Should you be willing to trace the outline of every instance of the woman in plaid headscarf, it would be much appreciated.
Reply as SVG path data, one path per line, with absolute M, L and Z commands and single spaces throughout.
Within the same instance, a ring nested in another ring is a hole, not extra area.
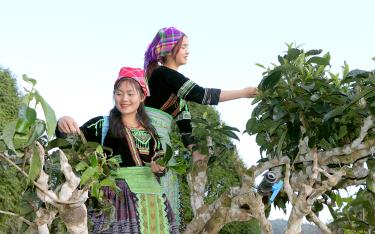
M 183 144 L 192 152 L 193 160 L 200 160 L 205 157 L 196 149 L 194 139 L 192 135 L 191 118 L 186 101 L 191 101 L 205 105 L 216 105 L 220 102 L 242 98 L 254 98 L 258 90 L 254 87 L 248 87 L 243 89 L 227 91 L 213 88 L 204 88 L 198 85 L 194 82 L 178 72 L 178 68 L 182 65 L 186 64 L 189 53 L 189 45 L 187 36 L 181 31 L 173 27 L 167 27 L 159 30 L 150 44 L 145 53 L 144 64 L 145 73 L 151 95 L 145 99 L 146 110 L 161 139 L 163 146 L 171 143 L 169 137 L 171 122 L 174 118 L 181 133 Z M 179 190 L 176 175 L 169 171 L 166 176 L 162 179 L 162 185 L 176 215 L 177 222 L 179 219 Z M 169 162 L 173 163 L 173 159 Z

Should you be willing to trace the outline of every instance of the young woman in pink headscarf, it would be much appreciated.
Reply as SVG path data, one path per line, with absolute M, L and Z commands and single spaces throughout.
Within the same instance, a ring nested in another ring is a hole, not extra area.
M 83 133 L 87 141 L 97 142 L 113 150 L 112 156 L 116 156 L 120 166 L 113 174 L 116 178 L 116 183 L 121 192 L 117 193 L 108 187 L 104 187 L 104 196 L 115 206 L 115 218 L 112 223 L 108 224 L 108 217 L 103 213 L 91 213 L 90 217 L 94 224 L 93 233 L 179 233 L 174 214 L 168 201 L 157 179 L 164 173 L 164 168 L 154 162 L 159 158 L 163 157 L 163 151 L 160 145 L 159 139 L 144 109 L 144 100 L 149 94 L 142 69 L 125 67 L 120 70 L 118 78 L 115 82 L 113 94 L 115 105 L 110 112 L 110 116 L 99 116 L 91 119 L 79 128 L 73 118 L 66 116 L 59 119 L 55 135 L 58 137 L 79 132 Z M 104 227 L 110 228 L 103 231 Z
M 192 152 L 193 160 L 200 160 L 205 157 L 196 149 L 194 139 L 192 135 L 191 118 L 186 101 L 191 101 L 205 105 L 216 105 L 220 102 L 242 98 L 254 98 L 257 94 L 257 89 L 254 87 L 249 87 L 242 89 L 229 91 L 212 88 L 203 88 L 191 80 L 186 77 L 178 71 L 179 67 L 187 63 L 189 52 L 189 42 L 187 36 L 179 30 L 173 27 L 167 27 L 159 30 L 152 41 L 145 53 L 144 66 L 146 76 L 151 94 L 145 101 L 146 110 L 164 146 L 171 143 L 169 136 L 172 119 L 175 119 L 181 134 L 183 144 Z M 170 170 L 162 180 L 162 185 L 167 195 L 176 214 L 176 218 L 179 222 L 179 191 L 176 175 Z

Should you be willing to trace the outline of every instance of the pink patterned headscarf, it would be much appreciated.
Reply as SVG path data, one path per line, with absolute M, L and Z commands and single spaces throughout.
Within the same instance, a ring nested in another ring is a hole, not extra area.
M 160 29 L 155 36 L 145 53 L 144 62 L 144 69 L 146 70 L 148 66 L 151 62 L 159 61 L 161 57 L 168 55 L 181 38 L 186 35 L 183 32 L 173 27 L 167 27 Z
M 145 96 L 150 96 L 150 94 L 149 89 L 144 77 L 144 73 L 143 69 L 139 68 L 123 67 L 122 67 L 119 72 L 119 75 L 117 79 L 118 80 L 122 78 L 129 78 L 134 80 L 138 82 L 140 85 Z

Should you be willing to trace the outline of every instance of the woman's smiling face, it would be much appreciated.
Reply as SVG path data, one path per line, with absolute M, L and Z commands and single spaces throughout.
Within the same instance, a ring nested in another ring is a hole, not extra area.
M 145 99 L 144 98 L 139 91 L 135 86 L 136 84 L 132 82 L 128 79 L 124 79 L 123 81 L 120 81 L 120 83 L 115 91 L 114 95 L 115 105 L 116 107 L 122 115 L 136 115 L 136 114 L 141 102 Z

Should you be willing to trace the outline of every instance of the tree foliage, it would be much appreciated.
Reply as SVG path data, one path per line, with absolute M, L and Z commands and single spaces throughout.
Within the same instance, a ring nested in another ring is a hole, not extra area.
M 201 152 L 208 156 L 209 152 L 206 137 L 211 136 L 214 144 L 213 149 L 213 153 L 208 162 L 208 168 L 207 173 L 208 179 L 205 188 L 205 201 L 209 204 L 213 203 L 217 199 L 232 186 L 238 186 L 240 183 L 240 177 L 236 171 L 235 167 L 245 168 L 242 162 L 237 163 L 238 153 L 231 139 L 238 139 L 238 137 L 234 132 L 237 130 L 228 126 L 221 120 L 218 112 L 213 107 L 200 105 L 193 103 L 189 103 L 190 111 L 192 115 L 193 125 L 193 134 Z M 186 179 L 186 175 L 181 175 L 180 180 L 182 212 L 184 223 L 189 223 L 194 217 L 191 207 L 190 192 Z M 260 233 L 259 226 L 255 220 L 247 222 L 237 222 L 225 225 L 220 233 Z M 179 153 L 178 157 L 182 158 L 186 160 L 191 160 L 190 153 L 183 146 L 176 126 L 174 126 L 172 134 L 172 144 Z M 187 164 L 190 166 L 189 171 L 192 170 L 193 163 L 191 161 Z
M 293 161 L 299 152 L 298 144 L 301 138 L 308 137 L 308 146 L 320 150 L 328 150 L 346 145 L 354 140 L 359 135 L 359 131 L 363 122 L 363 118 L 373 114 L 375 110 L 375 97 L 374 74 L 365 71 L 355 70 L 349 73 L 349 66 L 345 63 L 343 70 L 343 77 L 339 80 L 339 74 L 334 74 L 329 70 L 330 54 L 326 53 L 322 56 L 317 56 L 323 51 L 319 50 L 312 50 L 305 52 L 301 49 L 289 46 L 286 55 L 278 57 L 280 64 L 266 70 L 265 75 L 259 86 L 261 93 L 254 101 L 257 105 L 252 114 L 252 118 L 248 121 L 247 130 L 250 134 L 257 134 L 256 141 L 261 147 L 261 152 L 272 158 L 287 154 Z M 372 139 L 374 134 L 371 130 L 366 138 Z
M 329 53 L 322 54 L 323 50 L 312 50 L 306 51 L 291 44 L 284 55 L 278 56 L 278 63 L 269 68 L 259 65 L 265 69 L 264 77 L 259 85 L 260 95 L 252 102 L 256 105 L 247 123 L 246 130 L 250 135 L 256 134 L 256 141 L 259 146 L 263 162 L 287 157 L 291 164 L 288 168 L 287 187 L 284 191 L 288 193 L 288 199 L 281 199 L 286 196 L 280 195 L 274 203 L 282 208 L 288 200 L 297 209 L 297 198 L 307 208 L 303 212 L 309 219 L 317 221 L 316 216 L 322 209 L 325 204 L 332 210 L 332 205 L 341 198 L 339 192 L 331 192 L 350 185 L 367 185 L 368 190 L 375 192 L 374 187 L 373 175 L 374 165 L 370 162 L 373 157 L 375 141 L 374 121 L 375 103 L 375 76 L 374 72 L 359 70 L 349 70 L 348 64 L 344 63 L 341 75 L 331 71 Z M 286 168 L 282 166 L 285 162 L 272 169 L 280 172 L 280 177 L 286 176 Z
M 373 233 L 375 229 L 375 194 L 365 189 L 361 189 L 356 193 L 355 198 L 352 197 L 342 198 L 342 201 L 338 201 L 337 207 L 335 211 L 334 210 L 335 217 L 334 221 L 330 225 L 335 229 L 344 231 L 348 232 L 365 233 Z
M 208 156 L 207 160 L 191 163 L 190 154 L 183 146 L 175 130 L 172 137 L 173 152 L 177 154 L 177 162 L 188 165 L 187 177 L 181 176 L 182 205 L 185 224 L 185 233 L 205 232 L 210 233 L 236 233 L 258 231 L 258 226 L 264 233 L 272 233 L 272 227 L 267 218 L 271 202 L 266 195 L 260 193 L 255 184 L 256 177 L 269 170 L 284 182 L 283 190 L 272 204 L 283 209 L 288 201 L 292 206 L 286 233 L 300 233 L 304 217 L 316 224 L 324 233 L 331 233 L 327 225 L 319 219 L 319 212 L 327 205 L 335 219 L 331 227 L 343 226 L 344 230 L 370 231 L 374 230 L 373 196 L 375 192 L 375 132 L 374 128 L 375 94 L 375 72 L 351 70 L 345 62 L 341 75 L 331 72 L 329 52 L 322 55 L 322 50 L 304 50 L 291 44 L 284 55 L 278 56 L 278 63 L 270 68 L 257 64 L 265 69 L 264 77 L 259 86 L 260 93 L 253 102 L 256 106 L 246 126 L 246 132 L 251 135 L 256 134 L 256 142 L 260 146 L 261 160 L 249 168 L 244 167 L 231 140 L 237 138 L 238 129 L 228 126 L 220 120 L 218 113 L 213 108 L 191 105 L 191 111 L 193 116 L 194 132 L 200 151 Z M 101 187 L 110 186 L 116 190 L 114 180 L 109 173 L 116 165 L 116 161 L 107 160 L 103 150 L 99 145 L 73 139 L 63 141 L 57 140 L 50 142 L 47 150 L 57 147 L 65 149 L 61 154 L 44 154 L 41 139 L 45 133 L 50 140 L 56 126 L 56 120 L 53 110 L 34 88 L 36 81 L 25 76 L 24 80 L 33 85 L 20 104 L 17 118 L 7 122 L 1 130 L 0 145 L 1 165 L 4 169 L 4 161 L 15 167 L 27 177 L 28 189 L 23 190 L 23 209 L 18 212 L 32 228 L 41 221 L 45 227 L 53 221 L 58 231 L 62 223 L 55 220 L 56 213 L 70 230 L 69 218 L 77 214 L 77 209 L 73 212 L 71 208 L 79 206 L 85 219 L 87 191 L 91 190 L 91 196 L 101 202 Z M 343 198 L 338 190 L 350 186 L 362 186 L 354 198 Z M 69 189 L 71 198 L 67 200 L 60 197 L 63 187 L 73 181 L 77 184 Z M 45 121 L 37 118 L 36 112 L 31 103 L 42 106 L 45 116 Z M 103 202 L 98 208 L 113 218 L 113 209 Z M 43 210 L 50 218 L 35 216 L 36 212 Z M 49 181 L 45 176 L 46 172 L 52 177 Z M 75 174 L 68 175 L 66 168 Z M 259 225 L 254 227 L 254 217 Z M 4 197 L 11 196 L 10 191 Z M 77 198 L 72 194 L 81 194 Z M 175 169 L 182 169 L 178 164 Z M 3 209 L 14 209 L 10 206 Z
M 37 81 L 24 75 L 23 80 L 32 85 L 30 89 L 25 89 L 26 93 L 22 100 L 17 117 L 6 124 L 0 133 L 0 158 L 1 166 L 6 167 L 10 172 L 15 171 L 26 180 L 22 193 L 17 194 L 16 199 L 23 199 L 18 210 L 11 206 L 5 206 L 0 213 L 19 218 L 13 220 L 20 221 L 11 228 L 10 232 L 22 232 L 33 233 L 37 228 L 40 233 L 45 233 L 50 229 L 60 233 L 65 230 L 74 233 L 87 233 L 87 209 L 85 203 L 88 197 L 89 189 L 96 206 L 90 204 L 90 209 L 98 208 L 104 212 L 113 213 L 113 207 L 102 200 L 103 194 L 101 188 L 107 186 L 117 190 L 115 180 L 111 175 L 111 171 L 119 165 L 115 158 L 107 159 L 107 155 L 99 144 L 85 141 L 84 137 L 72 136 L 65 139 L 56 139 L 49 142 L 54 134 L 56 126 L 56 118 L 53 110 L 35 88 Z M 39 119 L 35 109 L 39 104 L 42 108 L 45 120 Z M 8 200 L 13 194 L 6 185 L 4 189 L 5 195 L 0 197 Z M 113 216 L 107 215 L 110 220 Z M 62 221 L 66 227 L 62 226 Z

